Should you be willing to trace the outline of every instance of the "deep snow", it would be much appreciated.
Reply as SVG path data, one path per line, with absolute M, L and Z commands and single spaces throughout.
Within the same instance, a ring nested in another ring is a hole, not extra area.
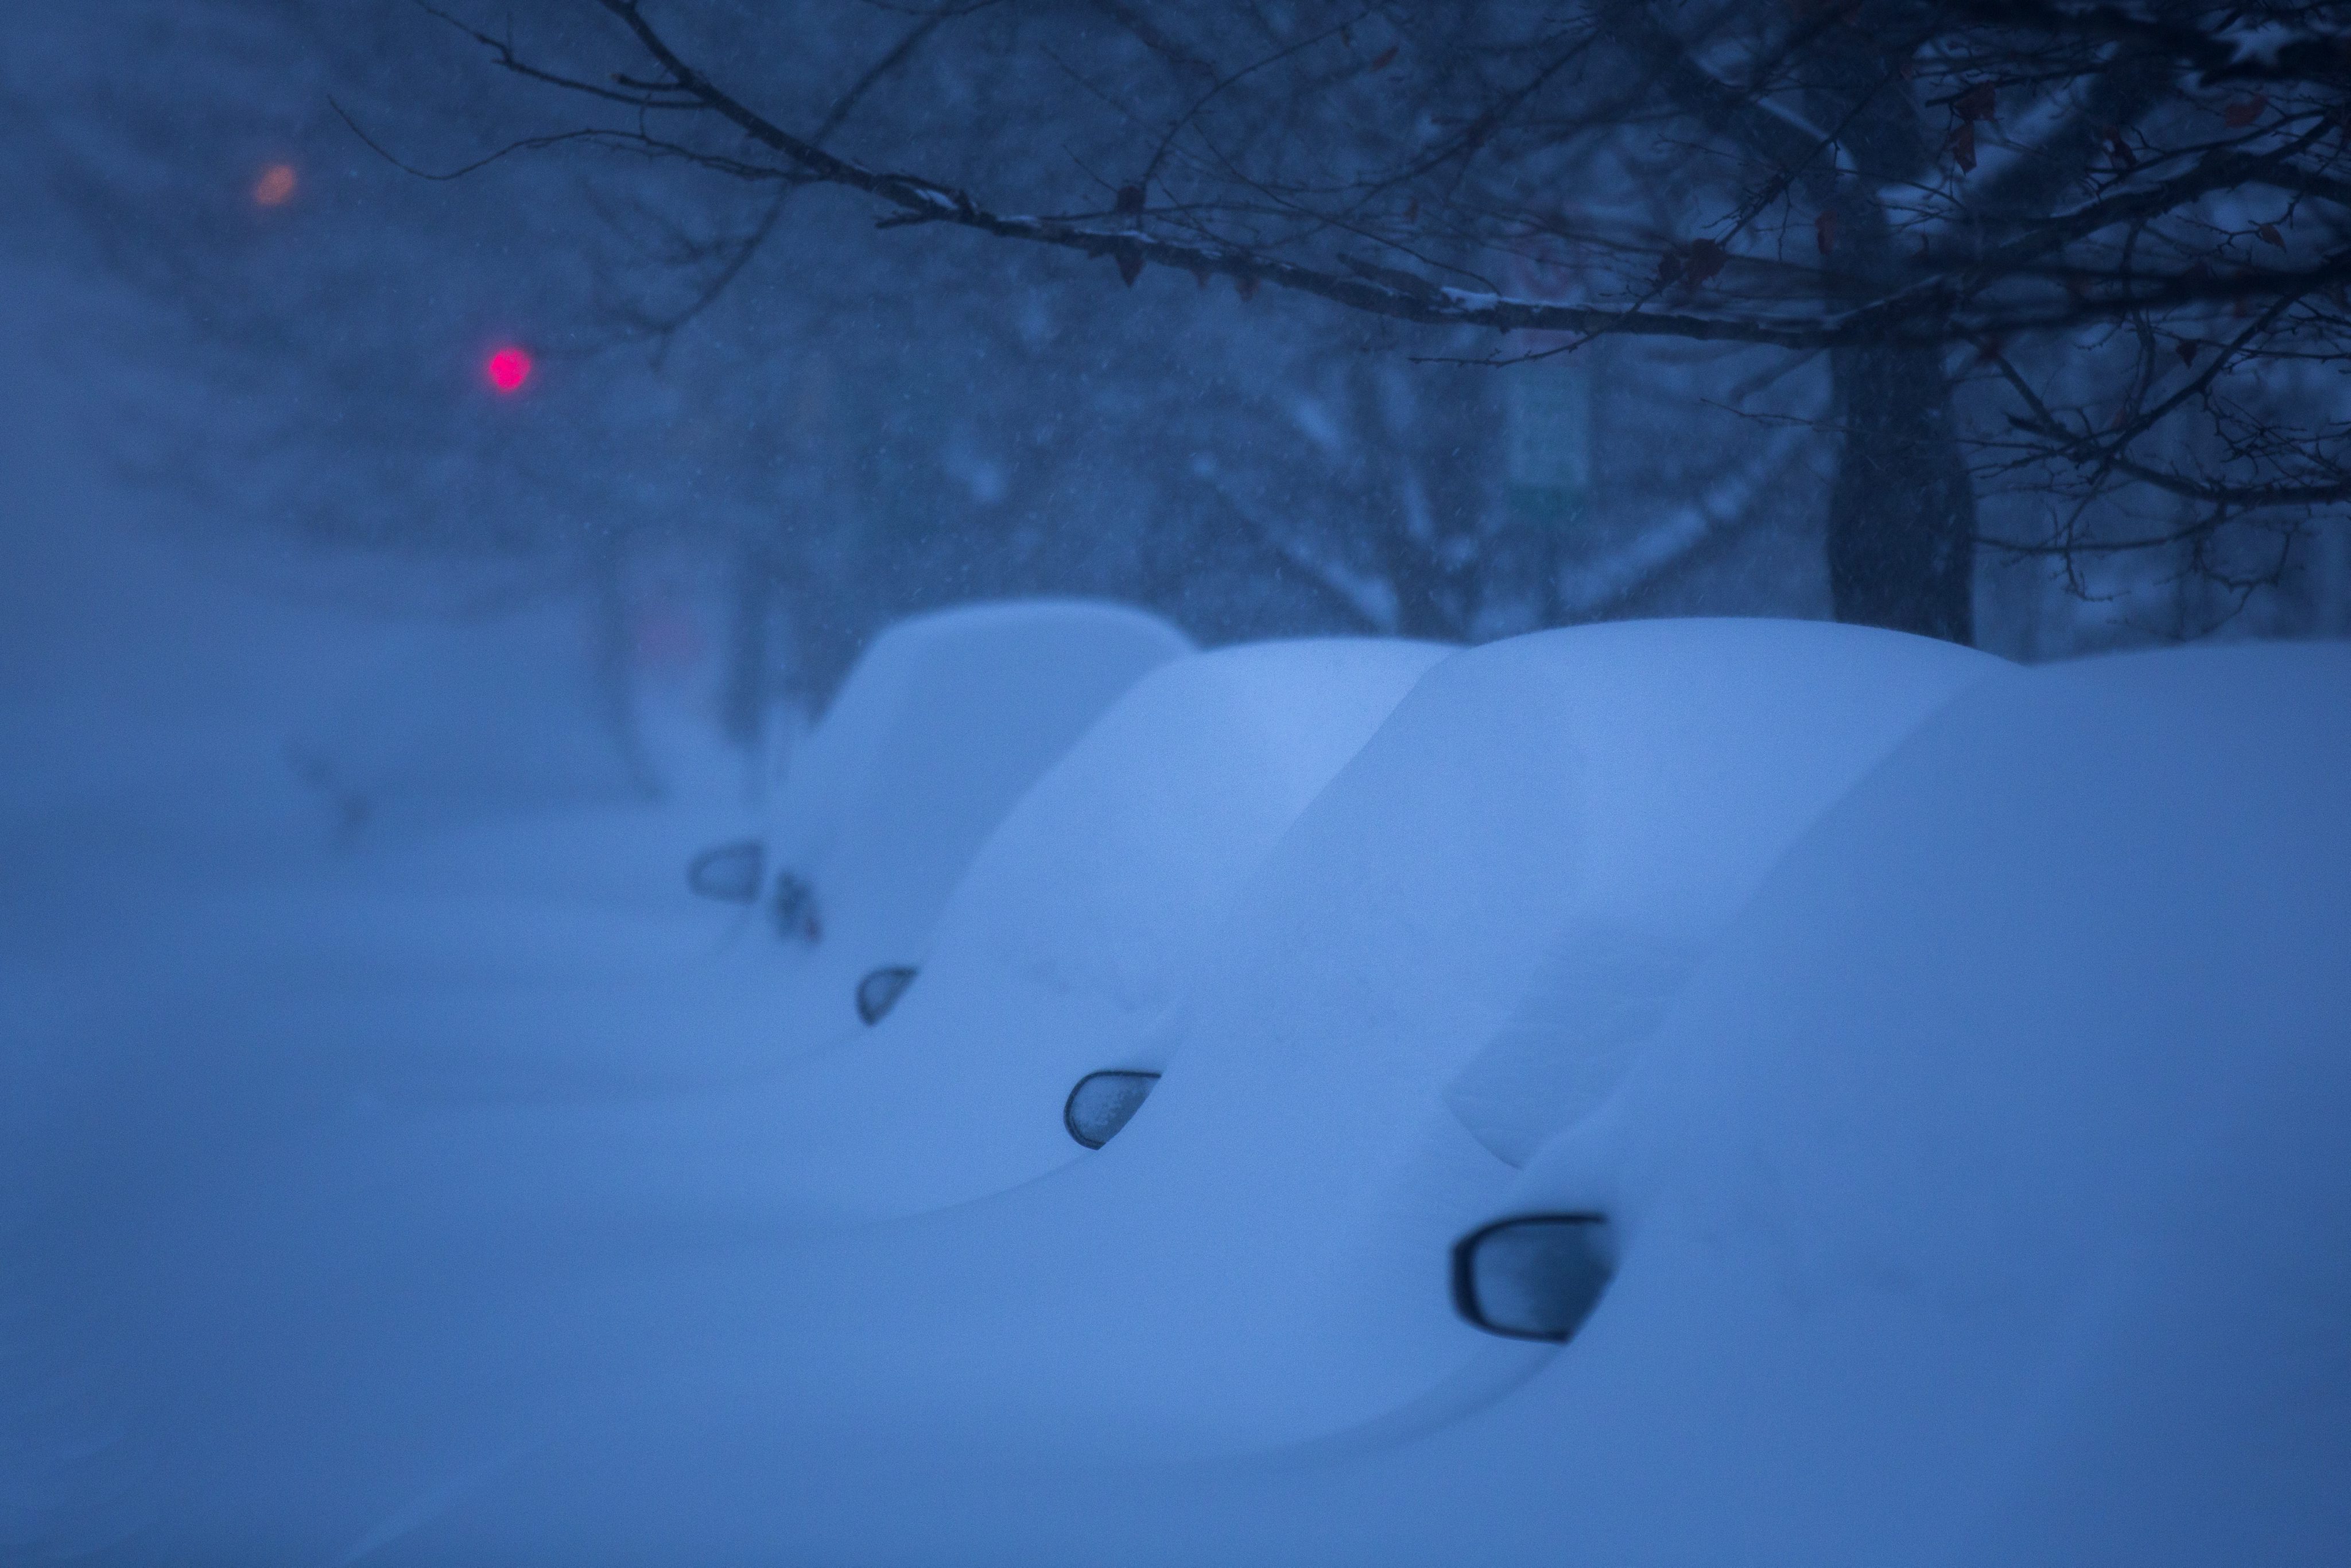
M 2351 1470 L 2345 1033 L 2346 651 L 2281 647 L 2140 656 L 2026 672 L 1942 645 L 1838 627 L 1708 622 L 1585 627 L 1467 651 L 1337 642 L 1160 660 L 1005 811 L 942 904 L 914 988 L 879 1027 L 845 1024 L 764 925 L 684 894 L 684 853 L 740 817 L 692 796 L 664 809 L 523 807 L 339 857 L 298 787 L 233 803 L 210 850 L 156 841 L 144 899 L 86 891 L 48 934 L 11 926 L 14 1122 L 0 1314 L 0 1542 L 29 1561 L 325 1563 L 2325 1562 L 2351 1529 L 2336 1478 Z M 1449 1315 L 1443 1270 L 1451 1239 L 1499 1214 L 1604 1207 L 1622 1233 L 1622 1270 L 1583 1333 L 1562 1350 L 1488 1339 Z M 1096 1154 L 1060 1129 L 1061 1096 L 1085 1070 L 1165 1071 L 1135 1120 Z M 59 761 L 38 801 L 78 797 Z
M 1027 1190 L 835 1242 L 758 1279 L 737 1260 L 699 1275 L 702 1309 L 647 1378 L 558 1442 L 514 1458 L 383 1559 L 550 1561 L 693 1547 L 699 1560 L 869 1563 L 2332 1563 L 2351 1524 L 2351 1366 L 2345 1362 L 2351 1083 L 2338 963 L 2351 928 L 2337 782 L 2351 761 L 2345 649 L 2270 648 L 2136 656 L 1977 681 L 1800 839 L 1698 968 L 1618 1092 L 1511 1177 L 1499 1167 L 1447 1186 L 1442 1151 L 1404 1150 L 1398 1191 L 1324 1131 L 1381 1096 L 1384 1008 L 1362 1051 L 1292 1077 L 1261 1071 L 1224 1107 L 1179 1101 L 1176 1073 L 1110 1148 Z M 1440 1318 L 1442 1239 L 1489 1214 L 1604 1207 L 1624 1229 L 1621 1274 L 1582 1336 L 1562 1350 L 1485 1341 Z M 1386 1419 L 1295 1447 L 1259 1379 L 1327 1404 L 1409 1393 L 1319 1374 L 1374 1342 L 1404 1364 L 1454 1370 Z M 1425 1268 L 1386 1290 L 1350 1216 L 1384 1208 L 1391 1230 L 1423 1225 Z M 750 1354 L 760 1322 L 793 1321 L 824 1348 Z M 1220 1164 L 1255 1202 L 1145 1176 L 1155 1166 L 1206 1180 Z

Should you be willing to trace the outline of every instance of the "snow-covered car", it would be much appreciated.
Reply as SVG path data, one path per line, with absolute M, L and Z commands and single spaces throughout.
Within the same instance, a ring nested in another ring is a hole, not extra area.
M 837 1043 L 775 1086 L 761 1116 L 772 1151 L 759 1178 L 833 1216 L 908 1213 L 960 1203 L 1035 1179 L 1079 1157 L 1093 1116 L 1075 1083 L 1116 1082 L 1130 1092 L 1108 1109 L 1131 1111 L 1187 1027 L 1209 949 L 1242 889 L 1283 833 L 1427 671 L 1453 652 L 1444 645 L 1392 640 L 1323 639 L 1238 646 L 1171 661 L 1140 680 L 1029 789 L 987 841 L 944 910 L 920 980 L 874 1029 Z
M 920 615 L 888 627 L 865 652 L 789 766 L 766 835 L 716 846 L 695 857 L 687 873 L 695 892 L 758 907 L 761 938 L 788 989 L 787 1013 L 801 1030 L 830 1033 L 884 1013 L 924 959 L 937 915 L 987 836 L 1025 791 L 1139 678 L 1192 651 L 1188 639 L 1160 618 L 1120 604 L 1034 601 L 965 606 Z
M 2351 919 L 2341 779 L 2351 775 L 2351 651 L 2273 647 L 2137 656 L 2034 671 L 1959 669 L 1914 725 L 1741 873 L 1702 953 L 1626 1050 L 1579 1014 L 1609 1002 L 1567 987 L 1489 998 L 1494 940 L 1515 941 L 1522 975 L 1552 961 L 1585 852 L 1505 809 L 1537 793 L 1463 740 L 1503 715 L 1601 723 L 1590 689 L 1546 708 L 1522 669 L 1479 722 L 1474 668 L 1532 652 L 1482 650 L 1434 671 L 1269 858 L 1235 940 L 1259 956 L 1247 985 L 1223 984 L 1143 1111 L 1106 1148 L 1022 1189 L 806 1251 L 770 1297 L 823 1351 L 772 1357 L 737 1398 L 709 1384 L 621 1404 L 659 1433 L 728 1434 L 648 1473 L 646 1431 L 603 1430 L 519 1464 L 425 1533 L 433 1545 L 698 1542 L 705 1560 L 752 1561 L 767 1541 L 822 1560 L 1124 1563 L 2333 1563 L 2351 1531 L 2351 1385 L 2340 1334 L 2351 1303 L 2351 1019 L 2340 980 Z M 1480 1158 L 1414 1031 L 1458 997 L 1495 1020 L 1604 1053 L 1583 1089 L 1545 1096 L 1555 1127 L 1518 1174 Z M 1523 1340 L 1479 1336 L 1448 1312 L 1447 1244 L 1526 1219 L 1611 1230 L 1596 1259 L 1505 1281 L 1541 1312 Z M 1653 644 L 1627 714 L 1668 715 L 1684 740 L 1804 706 L 1742 657 L 1719 705 L 1698 704 Z M 1660 808 L 1685 798 L 1654 765 L 1625 772 Z M 1548 789 L 1578 778 L 1563 751 L 1535 760 Z M 1381 1108 L 1417 1141 L 1364 1136 Z M 1469 858 L 1465 887 L 1432 874 Z
M 1002 958 L 1003 1006 L 964 1035 L 921 1020 L 925 1000 L 952 1018 L 957 986 L 920 984 L 862 1046 L 905 1030 L 903 1055 L 838 1054 L 839 1071 L 791 1080 L 805 1104 L 781 1145 L 823 1138 L 819 1107 L 836 1108 L 850 1125 L 782 1186 L 843 1172 L 818 1227 L 705 1259 L 643 1292 L 628 1353 L 576 1386 L 565 1429 L 463 1493 L 386 1559 L 536 1549 L 627 1556 L 689 1541 L 705 1560 L 750 1560 L 778 1540 L 807 1560 L 1044 1562 L 1196 1560 L 1327 1561 L 1326 1552 L 1259 1547 L 1261 1515 L 1295 1479 L 1444 1428 L 1527 1376 L 1552 1350 L 1484 1339 L 1454 1318 L 1442 1286 L 1447 1244 L 1508 1192 L 1536 1123 L 1607 1092 L 1717 936 L 1787 846 L 1934 712 L 2004 665 L 1952 646 L 1850 628 L 1754 622 L 1607 625 L 1517 639 L 1437 662 L 1271 845 L 1198 946 L 1188 998 L 1164 1035 L 1091 1031 L 1107 1011 L 1043 1007 L 1080 967 L 1014 943 Z M 1105 1066 L 1165 1073 L 1124 1129 L 1089 1151 L 1064 1123 L 1072 1082 Z M 1150 896 L 1152 876 L 1115 879 L 1080 860 L 1038 877 Z M 1540 1070 L 1543 1039 L 1605 1057 L 1583 1076 Z M 1168 825 L 1154 872 L 1189 841 Z M 1128 1502 L 1153 1513 L 1141 1540 L 1125 1527 Z M 1161 1527 L 1196 1502 L 1192 1533 Z
M 339 1127 L 290 1172 L 277 1210 L 201 1232 L 213 1272 L 141 1300 L 170 1337 L 137 1362 L 139 1400 L 83 1402 L 126 1452 L 72 1517 L 101 1563 L 211 1554 L 276 1563 L 1100 1563 L 2323 1562 L 2346 1535 L 2351 1433 L 2339 1329 L 2351 1304 L 2351 1056 L 2337 970 L 2351 926 L 2339 781 L 2351 768 L 2351 654 L 2335 648 L 2169 654 L 2024 673 L 1968 651 L 1855 628 L 1700 622 L 1541 633 L 1385 673 L 1402 698 L 1280 812 L 1257 765 L 1216 754 L 1246 685 L 1294 701 L 1343 684 L 1275 649 L 1182 661 L 1144 682 L 1007 817 L 950 902 L 923 979 L 851 1048 L 754 1092 Z M 1098 1149 L 1071 1134 L 1068 1089 L 1099 1068 L 1162 1074 Z M 1562 1267 L 1530 1218 L 1601 1240 Z M 848 1123 L 821 1155 L 791 1156 L 827 1106 Z M 1455 1315 L 1447 1261 L 1477 1313 L 1527 1338 L 1482 1334 Z
M 2351 1369 L 2342 1329 L 2351 1319 L 2351 861 L 2344 780 L 2351 775 L 2351 650 L 2339 644 L 2172 651 L 2003 674 L 1958 699 L 1850 795 L 1772 873 L 1615 1096 L 1579 1106 L 1457 1247 L 1456 1276 L 1473 1315 L 1503 1331 L 1567 1343 L 1527 1364 L 1525 1384 L 1421 1448 L 1350 1480 L 1339 1528 L 1388 1550 L 1507 1563 L 1547 1552 L 1615 1563 L 1719 1561 L 2192 1564 L 2339 1563 L 2351 1529 Z M 1545 1486 L 1510 1486 L 1494 1458 L 1540 1445 Z M 1458 1502 L 1442 1529 L 1412 1503 L 1382 1504 L 1383 1484 Z
M 1695 622 L 1600 625 L 1492 643 L 1437 663 L 1271 846 L 1203 943 L 1188 1001 L 1156 1037 L 1041 1005 L 1045 987 L 922 1039 L 923 1054 L 855 1057 L 865 1088 L 795 1083 L 808 1108 L 786 1143 L 815 1145 L 825 1109 L 855 1106 L 822 1163 L 895 1213 L 938 1209 L 935 1223 L 809 1243 L 854 1304 L 849 1320 L 827 1319 L 822 1384 L 789 1395 L 803 1408 L 913 1384 L 943 1409 L 1030 1408 L 1035 1437 L 1100 1448 L 1107 1427 L 1148 1444 L 1177 1431 L 1238 1448 L 1324 1438 L 1415 1405 L 1471 1359 L 1446 1301 L 1425 1289 L 1430 1260 L 1560 1121 L 1607 1092 L 1714 938 L 1791 842 L 1932 713 L 2003 664 L 1942 643 L 1813 622 Z M 1086 1073 L 1108 1067 L 1162 1072 L 1142 1110 L 1099 1152 L 1085 1152 L 1065 1124 L 1068 1092 Z M 1069 925 L 1007 968 L 1030 975 L 1071 940 Z M 1155 897 L 1156 874 L 1113 885 L 1133 900 Z M 1178 831 L 1158 854 L 1179 859 L 1194 835 Z
M 1021 803 L 980 854 L 941 922 L 935 962 L 889 1024 L 832 1051 L 776 1090 L 776 1157 L 792 1189 L 843 1213 L 916 1212 L 1035 1181 L 1101 1147 L 1186 1054 L 1299 1062 L 1308 1047 L 1263 1031 L 1286 1018 L 1325 1051 L 1364 1050 L 1301 1007 L 1362 1008 L 1368 953 L 1416 991 L 1375 1034 L 1405 1060 L 1450 1061 L 1467 1036 L 1485 1048 L 1447 1068 L 1439 1087 L 1446 1114 L 1505 1166 L 1519 1165 L 1568 1103 L 1593 1092 L 1648 1029 L 1706 943 L 1782 847 L 1923 716 L 1999 662 L 1945 644 L 1844 628 L 1751 622 L 1657 623 L 1551 634 L 1451 656 L 1431 644 L 1346 642 L 1269 644 L 1180 660 L 1144 680 Z M 1455 918 L 1513 920 L 1477 944 L 1427 930 L 1450 897 L 1474 906 Z M 1202 1024 L 1241 976 L 1263 987 L 1251 1019 Z M 1297 904 L 1269 929 L 1270 853 Z M 1352 810 L 1365 823 L 1343 848 L 1306 849 Z M 1556 996 L 1574 997 L 1573 1040 L 1559 1040 Z M 1340 966 L 1322 993 L 1303 989 L 1317 963 Z M 1390 1126 L 1383 1150 L 1419 1135 Z M 1468 965 L 1439 983 L 1431 966 Z

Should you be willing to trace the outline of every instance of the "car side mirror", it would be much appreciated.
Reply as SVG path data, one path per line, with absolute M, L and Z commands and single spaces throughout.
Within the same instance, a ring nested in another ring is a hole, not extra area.
M 1159 1073 L 1135 1071 L 1101 1071 L 1086 1075 L 1078 1082 L 1064 1103 L 1064 1125 L 1073 1139 L 1088 1149 L 1100 1149 L 1127 1124 L 1159 1081 Z
M 765 873 L 765 847 L 758 840 L 744 840 L 712 847 L 692 857 L 685 876 L 690 889 L 695 894 L 725 902 L 748 904 L 757 899 Z
M 776 874 L 770 907 L 778 935 L 787 940 L 814 945 L 822 939 L 822 927 L 815 889 L 802 878 L 789 870 Z
M 1614 1239 L 1605 1217 L 1587 1212 L 1517 1217 L 1494 1222 L 1463 1237 L 1453 1248 L 1451 1284 L 1455 1308 L 1470 1324 L 1505 1337 L 1565 1343 L 1578 1331 L 1604 1292 L 1615 1267 Z
M 916 977 L 917 968 L 906 966 L 893 966 L 875 968 L 862 978 L 855 989 L 855 1006 L 861 1019 L 869 1026 L 878 1023 L 893 1007 Z

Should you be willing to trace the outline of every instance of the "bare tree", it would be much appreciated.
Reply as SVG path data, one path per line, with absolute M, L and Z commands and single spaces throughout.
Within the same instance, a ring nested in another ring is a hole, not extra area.
M 993 91 L 844 152 L 774 78 L 797 17 L 748 25 L 726 5 L 584 0 L 615 24 L 609 45 L 553 58 L 462 21 L 497 65 L 597 107 L 562 136 L 693 163 L 783 192 L 832 186 L 862 195 L 882 229 L 949 229 L 1109 261 L 1130 283 L 1151 267 L 1312 296 L 1363 314 L 1442 329 L 1424 354 L 1503 364 L 1620 335 L 1750 344 L 1827 363 L 1837 464 L 1827 500 L 1826 572 L 1838 616 L 1968 641 L 1976 549 L 2052 556 L 2077 573 L 2104 556 L 2158 551 L 2229 593 L 2276 579 L 2311 522 L 2351 497 L 2331 367 L 2344 353 L 2349 6 L 2074 4 L 2032 0 L 1805 0 L 1784 7 L 1608 0 L 1420 7 L 1392 4 L 944 5 L 915 13 L 907 36 L 960 54 Z M 1013 103 L 1019 128 L 1084 126 L 1085 163 L 995 134 Z M 2247 563 L 2234 540 L 2260 533 L 2278 548 Z M 1490 333 L 1483 352 L 1452 348 L 1459 329 Z

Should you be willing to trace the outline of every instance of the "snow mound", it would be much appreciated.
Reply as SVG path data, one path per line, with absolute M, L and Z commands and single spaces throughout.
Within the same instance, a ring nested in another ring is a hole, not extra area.
M 195 1556 L 286 1562 L 1092 1563 L 2331 1563 L 2350 1533 L 2351 1030 L 2339 977 L 2351 924 L 2341 780 L 2351 772 L 2351 649 L 2268 647 L 2145 655 L 2033 671 L 1852 627 L 1698 622 L 1583 627 L 1458 653 L 1352 643 L 1280 645 L 1174 660 L 1139 681 L 1004 815 L 941 912 L 920 976 L 884 1021 L 771 1085 L 593 1102 L 361 1107 L 256 1055 L 235 1077 L 159 1052 L 148 1101 L 23 1235 L 46 1273 L 4 1303 L 13 1377 L 0 1452 L 70 1458 L 0 1492 L 0 1526 L 129 1564 Z M 1444 1290 L 1448 1243 L 1498 1215 L 1604 1209 L 1621 1266 L 1588 1324 L 1564 1348 L 1504 1343 L 1454 1320 Z M 1061 1098 L 1081 1072 L 1114 1066 L 1165 1072 L 1131 1123 L 1091 1154 L 1060 1128 Z M 270 974 L 225 977 L 206 1030 L 309 1032 Z M 384 1053 L 397 1034 L 414 1013 L 386 954 Z
M 1246 646 L 1176 660 L 1143 679 L 1029 791 L 987 841 L 941 916 L 932 956 L 888 1018 L 779 1085 L 776 1139 L 790 1190 L 850 1213 L 912 1212 L 998 1190 L 1052 1170 L 1082 1154 L 1061 1124 L 1062 1100 L 1082 1074 L 1101 1068 L 1159 1069 L 1186 1021 L 1203 950 L 1242 884 L 1283 831 L 1424 673 L 1451 650 L 1412 643 L 1328 639 Z
M 1574 1031 L 1525 1022 L 1525 998 L 1552 986 L 1562 944 L 1648 939 L 1678 960 L 1701 943 L 1823 809 L 1946 700 L 2008 667 L 1982 654 L 1893 633 L 1808 622 L 1726 622 L 1622 623 L 1537 634 L 1462 653 L 1433 668 L 1274 847 L 1218 929 L 1185 1027 L 1157 1052 L 1062 1055 L 1058 1076 L 1024 1074 L 1024 1097 L 941 1095 L 982 1128 L 1027 1125 L 1040 1154 L 1053 1136 L 1061 1096 L 1085 1069 L 1164 1065 L 1165 1080 L 1110 1146 L 988 1207 L 946 1215 L 906 1239 L 880 1237 L 843 1277 L 912 1271 L 893 1291 L 887 1343 L 920 1374 L 933 1398 L 978 1409 L 1050 1383 L 1061 1404 L 1037 1425 L 1075 1443 L 1102 1426 L 1245 1447 L 1323 1437 L 1413 1404 L 1450 1376 L 1470 1349 L 1431 1278 L 1454 1233 L 1510 1176 L 1447 1106 L 1447 1091 L 1499 1036 L 1577 1049 Z M 1612 1016 L 1622 1004 L 1597 996 L 1577 1003 Z M 953 1313 L 935 1316 L 951 1278 Z
M 847 1052 L 783 1087 L 797 1101 L 783 1143 L 894 1199 L 895 1222 L 795 1238 L 765 1264 L 741 1259 L 695 1289 L 710 1309 L 662 1333 L 605 1396 L 631 1416 L 530 1465 L 504 1499 L 600 1490 L 676 1432 L 735 1434 L 696 1448 L 699 1488 L 748 1488 L 758 1463 L 822 1450 L 830 1479 L 792 1500 L 796 1541 L 852 1542 L 862 1526 L 824 1500 L 870 1495 L 873 1465 L 1022 1467 L 1231 1463 L 1290 1444 L 1357 1448 L 1449 1420 L 1531 1370 L 1451 1317 L 1443 1286 L 1446 1248 L 1514 1176 L 1447 1108 L 1447 1087 L 1523 1009 L 1562 938 L 1600 910 L 1716 913 L 1833 800 L 1834 768 L 1810 760 L 1815 737 L 1856 777 L 1952 695 L 2006 668 L 1996 661 L 1888 633 L 1802 624 L 1698 622 L 1587 627 L 1464 652 L 1433 666 L 1269 852 L 1204 945 L 1195 997 L 1165 1039 L 1057 1035 L 1042 983 L 1001 1023 L 935 988 L 936 1024 L 914 1013 L 924 980 L 873 1041 L 903 1026 L 904 1055 Z M 1084 1154 L 1057 1124 L 1061 1097 L 1082 1071 L 1122 1065 L 1165 1070 L 1160 1086 L 1103 1150 Z M 1768 802 L 1722 808 L 1764 842 L 1635 854 L 1626 845 L 1677 843 L 1672 813 L 1745 787 Z M 650 1543 L 685 1518 L 668 1501 L 601 1522 Z M 1015 1507 L 993 1562 L 1052 1556 Z M 991 845 L 1031 854 L 1021 817 L 1049 797 L 1047 779 Z M 716 1540 L 760 1529 L 757 1504 L 733 1512 Z M 934 1163 L 984 1170 L 991 1182 L 940 1183 Z M 980 866 L 956 909 L 982 910 Z M 728 1376 L 697 1368 L 715 1344 Z M 1658 884 L 1727 880 L 1731 892 Z
M 2343 834 L 2343 779 L 2351 775 L 2351 649 L 2273 646 L 2131 655 L 2008 675 L 1962 696 L 1823 821 L 1740 916 L 1613 1103 L 1541 1153 L 1492 1213 L 1603 1207 L 1621 1229 L 1620 1275 L 1582 1334 L 1520 1392 L 1409 1458 L 1418 1492 L 1458 1507 L 1447 1530 L 1378 1503 L 1375 1477 L 1348 1489 L 1385 1552 L 1436 1551 L 1489 1563 L 1564 1555 L 1625 1563 L 1759 1562 L 2326 1563 L 2351 1535 L 2351 1370 L 2341 1335 L 2351 1297 L 2351 1019 L 2341 981 L 2351 938 L 2351 842 Z M 1496 1455 L 1517 1452 L 1543 1488 L 1497 1486 Z
M 888 627 L 867 650 L 789 767 L 768 837 L 768 869 L 808 888 L 816 941 L 778 940 L 768 904 L 755 937 L 768 944 L 789 992 L 777 1015 L 779 1029 L 821 1037 L 856 1027 L 856 983 L 876 967 L 921 963 L 928 950 L 933 924 L 983 841 L 1029 786 L 1123 693 L 1151 670 L 1192 651 L 1182 632 L 1148 612 L 1110 603 L 1040 601 L 966 606 L 918 616 Z
M 2008 667 L 1995 658 L 1938 641 L 1820 623 L 1726 622 L 1619 623 L 1562 637 L 1573 693 L 1545 742 L 1573 812 L 1557 841 L 1559 881 L 1538 922 L 1545 954 L 1511 1012 L 1447 1090 L 1446 1102 L 1468 1131 L 1499 1159 L 1520 1166 L 1544 1139 L 1593 1106 L 1614 1085 L 1717 935 L 1792 841 L 1925 719 L 1965 688 Z

